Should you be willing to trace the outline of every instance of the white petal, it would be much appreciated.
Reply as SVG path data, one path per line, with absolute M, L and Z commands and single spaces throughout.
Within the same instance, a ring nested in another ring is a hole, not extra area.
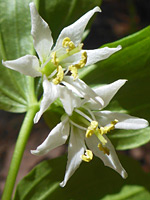
M 79 107 L 81 105 L 81 101 L 79 97 L 74 95 L 71 90 L 70 90 L 64 86 L 62 86 L 60 90 L 60 99 L 67 114 L 70 115 L 72 114 L 74 108 Z
M 33 2 L 29 4 L 30 8 L 31 16 L 31 20 L 32 26 L 31 33 L 33 37 L 34 47 L 35 48 L 37 53 L 39 57 L 43 64 L 44 61 L 46 61 L 48 55 L 49 56 L 51 48 L 53 44 L 53 40 L 51 34 L 51 32 L 47 23 L 42 19 L 37 11 Z
M 52 103 L 59 97 L 59 85 L 56 85 L 51 82 L 48 81 L 46 77 L 44 77 L 43 86 L 44 93 L 43 94 L 43 98 L 40 105 L 40 111 L 36 113 L 36 114 L 34 118 L 34 123 L 37 123 L 39 120 L 41 116 L 48 108 L 51 104 Z
M 81 97 L 82 97 L 88 100 L 92 99 L 92 101 L 94 100 L 97 104 L 98 108 L 102 108 L 102 107 L 104 104 L 103 99 L 96 94 L 86 83 L 79 79 L 73 80 L 73 77 L 69 76 L 71 77 L 67 76 L 69 77 L 65 77 L 63 82 L 64 84 L 65 85 L 74 92 Z
M 128 129 L 126 130 L 131 129 L 139 129 L 144 128 L 148 126 L 148 121 L 147 121 L 144 119 L 131 116 L 127 114 L 121 113 L 112 112 L 108 111 L 103 111 L 95 113 L 95 115 L 101 126 L 105 126 L 109 124 L 110 124 L 111 121 L 115 121 L 113 120 L 116 119 L 119 121 L 115 126 L 116 129 Z
M 49 134 L 48 136 L 43 143 L 39 146 L 38 146 L 36 150 L 31 150 L 31 153 L 35 155 L 43 155 L 47 153 L 53 149 L 65 143 L 68 137 L 69 133 L 69 125 L 67 117 L 65 120 L 60 123 L 54 128 L 52 130 Z
M 119 79 L 121 80 L 118 80 L 110 84 L 109 84 L 95 88 L 93 88 L 93 89 L 97 95 L 101 97 L 104 101 L 104 105 L 103 108 L 107 106 L 111 100 L 118 91 L 125 83 L 128 80 L 123 79 Z
M 19 72 L 26 75 L 34 77 L 37 77 L 43 75 L 38 71 L 39 67 L 39 62 L 36 56 L 28 55 L 21 57 L 15 60 L 3 61 L 2 60 L 2 64 L 6 67 Z
M 119 173 L 123 178 L 126 178 L 127 177 L 127 173 L 126 172 L 122 166 L 120 162 L 113 146 L 107 137 L 104 138 L 108 141 L 107 142 L 106 147 L 109 149 L 110 153 L 109 155 L 105 154 L 101 151 L 100 151 L 98 147 L 97 147 L 100 142 L 99 142 L 98 138 L 94 135 L 90 136 L 92 137 L 86 139 L 87 147 L 88 145 L 89 149 L 91 149 L 94 154 L 95 155 L 101 159 L 103 161 L 104 165 L 109 167 L 113 169 Z
M 100 8 L 99 7 L 95 7 L 95 8 L 91 10 L 84 15 L 74 23 L 71 25 L 63 29 L 59 36 L 57 41 L 56 44 L 55 49 L 60 48 L 62 46 L 62 42 L 65 37 L 69 37 L 74 43 L 76 45 L 78 45 L 81 41 L 84 30 L 87 24 L 90 19 L 94 14 L 96 12 L 100 12 Z
M 81 52 L 71 55 L 73 56 L 70 56 L 62 61 L 62 64 L 66 66 L 73 65 L 79 63 L 80 59 L 81 61 L 81 56 L 82 52 L 87 52 L 87 61 L 86 66 L 91 65 L 99 61 L 103 60 L 107 58 L 113 54 L 121 49 L 121 48 L 120 44 L 118 47 L 114 48 L 110 48 L 106 47 L 98 49 L 90 50 L 84 50 L 84 48 Z
M 92 50 L 83 50 L 81 51 L 86 51 L 87 53 L 87 61 L 86 66 L 89 65 L 91 65 L 99 61 L 103 60 L 107 58 L 113 54 L 121 49 L 121 48 L 120 44 L 118 47 L 114 48 L 105 47 L 103 48 Z
M 77 129 L 79 128 L 71 127 L 71 134 L 69 142 L 68 153 L 68 158 L 66 170 L 65 176 L 63 182 L 60 183 L 60 186 L 63 187 L 64 187 L 69 179 L 77 169 L 79 166 L 82 160 L 80 156 L 84 154 L 85 147 L 84 138 L 84 134 L 81 130 Z

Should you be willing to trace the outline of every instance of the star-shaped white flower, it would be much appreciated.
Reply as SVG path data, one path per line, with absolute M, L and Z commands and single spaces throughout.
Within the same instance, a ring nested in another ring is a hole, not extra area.
M 33 2 L 31 4 L 30 2 L 31 22 L 32 27 L 31 32 L 33 39 L 34 47 L 37 53 L 38 57 L 31 55 L 27 55 L 14 60 L 7 61 L 3 61 L 3 65 L 9 68 L 17 71 L 23 74 L 33 77 L 43 77 L 43 88 L 44 92 L 42 101 L 40 107 L 40 111 L 36 115 L 34 119 L 35 124 L 40 118 L 44 111 L 45 112 L 52 102 L 56 100 L 59 97 L 64 103 L 63 99 L 64 95 L 65 96 L 62 91 L 64 87 L 58 83 L 64 82 L 67 87 L 67 83 L 68 73 L 70 71 L 73 77 L 72 80 L 74 87 L 78 88 L 78 82 L 74 81 L 74 80 L 78 79 L 78 75 L 77 70 L 85 66 L 93 64 L 99 61 L 107 58 L 114 53 L 121 49 L 120 45 L 116 48 L 109 48 L 107 47 L 99 49 L 91 50 L 83 50 L 82 48 L 83 44 L 81 42 L 83 33 L 88 22 L 95 12 L 100 12 L 100 8 L 96 7 L 85 14 L 81 18 L 71 25 L 63 29 L 60 34 L 54 47 L 53 41 L 50 30 L 48 25 L 40 16 L 37 11 Z M 86 94 L 83 88 L 81 88 L 80 95 L 85 98 Z M 103 104 L 103 100 L 99 98 L 98 100 L 101 107 Z M 68 108 L 64 104 L 64 108 L 68 115 Z M 86 86 L 89 92 L 94 95 L 94 92 L 90 92 L 91 90 Z M 63 97 L 60 96 L 62 93 Z M 71 82 L 68 84 L 72 84 Z
M 148 126 L 148 122 L 146 120 L 131 116 L 127 114 L 113 112 L 107 111 L 95 111 L 96 105 L 95 100 L 89 97 L 89 101 L 80 99 L 74 106 L 74 110 L 71 116 L 65 114 L 62 118 L 60 123 L 52 130 L 46 139 L 36 150 L 32 150 L 31 153 L 35 155 L 42 155 L 47 153 L 51 150 L 65 143 L 70 134 L 68 149 L 68 158 L 65 176 L 63 181 L 60 185 L 64 187 L 69 179 L 73 174 L 79 166 L 82 160 L 89 162 L 93 158 L 93 154 L 101 159 L 104 163 L 104 165 L 109 167 L 113 169 L 119 173 L 123 178 L 127 178 L 127 174 L 122 166 L 118 158 L 114 148 L 110 141 L 106 135 L 109 132 L 114 129 L 139 129 L 144 128 Z M 124 84 L 127 80 L 119 80 L 110 84 L 96 88 L 95 91 L 104 101 L 104 105 L 101 109 L 105 108 L 113 97 L 117 92 Z

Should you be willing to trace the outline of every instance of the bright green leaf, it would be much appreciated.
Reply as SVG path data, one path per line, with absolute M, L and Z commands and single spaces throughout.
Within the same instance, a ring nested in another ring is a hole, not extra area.
M 59 184 L 63 179 L 65 169 L 66 161 L 66 157 L 62 157 L 48 161 L 44 161 L 35 167 L 18 185 L 14 199 L 15 200 L 54 200 L 58 199 L 65 200 L 137 200 L 146 200 L 150 199 L 150 183 L 149 181 L 150 175 L 142 172 L 137 162 L 133 161 L 133 160 L 123 156 L 121 160 L 122 164 L 126 169 L 128 173 L 129 177 L 125 180 L 121 178 L 121 176 L 109 168 L 104 166 L 100 160 L 96 158 L 89 163 L 82 163 L 80 167 L 77 171 L 71 178 L 65 187 L 61 188 Z
M 150 127 L 147 128 L 134 131 L 135 130 L 116 130 L 108 135 L 110 139 L 116 147 L 116 149 L 121 150 L 125 150 L 135 148 L 140 146 L 144 144 L 149 142 L 150 140 Z

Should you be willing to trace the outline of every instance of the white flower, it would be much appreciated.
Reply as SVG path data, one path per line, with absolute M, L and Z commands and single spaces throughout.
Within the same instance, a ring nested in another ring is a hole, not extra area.
M 107 58 L 114 53 L 121 49 L 120 45 L 116 48 L 109 48 L 107 47 L 99 49 L 91 50 L 83 50 L 81 41 L 83 33 L 88 22 L 95 12 L 100 12 L 100 8 L 96 7 L 85 14 L 81 18 L 71 25 L 63 29 L 59 36 L 54 47 L 53 41 L 50 30 L 47 23 L 41 18 L 37 11 L 33 2 L 30 4 L 31 20 L 32 28 L 31 32 L 33 39 L 34 47 L 38 55 L 39 59 L 35 56 L 31 55 L 26 55 L 15 60 L 3 61 L 3 65 L 9 68 L 17 71 L 23 74 L 33 77 L 43 77 L 43 86 L 44 92 L 43 99 L 40 106 L 40 111 L 35 115 L 34 122 L 36 123 L 54 100 L 59 97 L 64 103 L 62 95 L 61 97 L 63 86 L 59 84 L 63 81 L 66 83 L 67 79 L 68 72 L 71 72 L 74 80 L 78 78 L 77 70 L 85 66 L 93 64 L 99 61 Z M 103 105 L 103 100 L 99 98 L 97 102 L 99 101 L 100 106 Z M 82 94 L 80 91 L 80 95 L 84 97 L 85 93 L 82 87 Z M 79 84 L 74 81 L 74 87 Z M 67 110 L 68 108 L 64 106 L 65 109 L 68 114 Z M 94 95 L 94 91 L 90 93 Z M 87 90 L 90 91 L 90 88 Z M 88 88 L 88 86 L 85 87 Z
M 78 107 L 74 104 L 74 110 L 71 116 L 65 114 L 62 118 L 61 122 L 52 130 L 46 139 L 36 150 L 32 150 L 31 153 L 35 155 L 42 155 L 47 153 L 51 150 L 65 143 L 70 134 L 69 144 L 68 149 L 68 158 L 65 176 L 63 181 L 60 185 L 64 187 L 69 179 L 73 174 L 79 166 L 82 160 L 89 162 L 93 158 L 93 154 L 101 159 L 104 163 L 104 165 L 109 167 L 117 171 L 124 179 L 128 176 L 126 172 L 120 163 L 114 148 L 110 141 L 106 135 L 107 133 L 115 128 L 118 129 L 139 129 L 144 128 L 148 126 L 148 122 L 146 120 L 131 116 L 127 114 L 110 112 L 110 111 L 93 111 L 92 107 L 93 105 L 95 110 L 95 101 L 89 98 L 89 101 L 82 100 L 78 101 Z M 104 105 L 102 108 L 106 107 L 110 101 L 113 97 L 126 81 L 127 80 L 119 80 L 110 84 L 96 88 L 95 91 L 97 94 L 101 96 L 104 101 Z

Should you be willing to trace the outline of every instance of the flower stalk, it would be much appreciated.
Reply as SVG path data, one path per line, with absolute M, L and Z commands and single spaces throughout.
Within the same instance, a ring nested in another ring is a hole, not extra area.
M 19 169 L 23 155 L 25 149 L 30 133 L 33 126 L 33 119 L 36 113 L 39 108 L 39 106 L 37 105 L 32 106 L 34 107 L 30 107 L 26 114 L 20 130 L 18 138 L 16 144 L 12 159 L 9 170 L 7 178 L 5 185 L 4 191 L 3 193 L 2 200 L 10 200 L 12 196 L 13 191 L 15 184 L 16 179 Z

